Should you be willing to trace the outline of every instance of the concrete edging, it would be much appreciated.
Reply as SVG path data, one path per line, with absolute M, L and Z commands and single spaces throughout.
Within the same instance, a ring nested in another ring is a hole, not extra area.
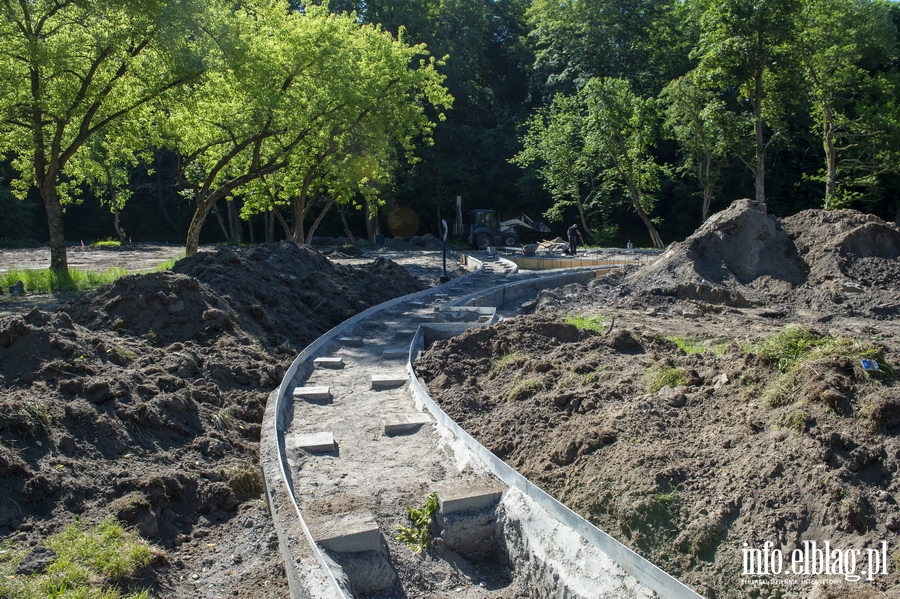
M 411 391 L 419 402 L 425 405 L 438 422 L 464 443 L 487 467 L 492 473 L 509 486 L 519 489 L 560 522 L 576 532 L 615 561 L 622 569 L 662 597 L 676 599 L 703 599 L 700 595 L 655 565 L 589 522 L 549 495 L 489 451 L 456 423 L 433 401 L 413 368 L 413 362 L 424 348 L 425 331 L 430 325 L 420 325 L 411 344 L 407 368 L 410 375 Z M 481 295 L 474 293 L 467 297 L 471 301 L 494 301 L 500 298 L 507 301 L 526 294 L 520 287 L 525 287 L 530 294 L 536 288 L 549 288 L 596 277 L 592 271 L 588 277 L 586 273 L 568 273 L 556 276 L 505 285 Z M 465 329 L 465 325 L 459 325 L 460 332 Z
M 334 574 L 339 570 L 317 546 L 297 504 L 286 471 L 286 457 L 281 435 L 284 429 L 285 396 L 301 366 L 344 331 L 377 313 L 402 303 L 437 293 L 445 285 L 453 284 L 477 275 L 484 270 L 483 263 L 470 255 L 464 253 L 459 259 L 473 271 L 442 285 L 390 300 L 372 307 L 335 326 L 307 346 L 294 360 L 286 371 L 278 388 L 270 394 L 263 417 L 260 444 L 260 460 L 267 501 L 285 565 L 291 599 L 350 599 L 353 595 L 346 580 Z M 309 563 L 312 559 L 319 567 L 314 567 Z

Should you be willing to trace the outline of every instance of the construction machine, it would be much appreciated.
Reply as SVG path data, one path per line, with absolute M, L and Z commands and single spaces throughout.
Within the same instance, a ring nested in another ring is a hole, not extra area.
M 534 220 L 524 214 L 516 218 L 499 221 L 497 211 L 485 209 L 475 209 L 470 212 L 471 218 L 467 237 L 470 244 L 474 247 L 481 249 L 491 246 L 516 247 L 520 245 L 519 237 L 516 227 L 523 227 L 536 231 L 546 233 L 551 231 L 545 223 Z

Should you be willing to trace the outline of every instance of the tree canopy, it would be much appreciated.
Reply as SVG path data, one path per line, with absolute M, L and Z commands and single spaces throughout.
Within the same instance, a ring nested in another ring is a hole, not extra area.
M 0 1 L 0 103 L 1 201 L 18 226 L 0 235 L 40 235 L 51 242 L 51 268 L 65 272 L 67 227 L 88 238 L 114 229 L 120 239 L 184 238 L 189 254 L 205 241 L 239 238 L 265 225 L 265 240 L 281 236 L 305 243 L 322 230 L 364 236 L 388 228 L 394 207 L 418 214 L 421 230 L 435 232 L 461 195 L 467 208 L 493 208 L 511 216 L 524 213 L 558 222 L 577 219 L 598 244 L 634 240 L 653 246 L 688 235 L 705 217 L 738 198 L 753 195 L 779 216 L 812 207 L 854 207 L 900 221 L 900 4 L 886 0 L 576 0 L 332 0 L 328 2 L 246 0 L 238 4 L 196 0 L 35 0 L 27 2 Z M 204 225 L 210 214 L 228 214 L 221 233 Z

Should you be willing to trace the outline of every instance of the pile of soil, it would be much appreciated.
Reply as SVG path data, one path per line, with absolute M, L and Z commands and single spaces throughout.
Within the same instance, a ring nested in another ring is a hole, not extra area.
M 707 597 L 879 597 L 900 595 L 900 477 L 900 388 L 895 370 L 900 366 L 900 229 L 876 218 L 851 211 L 806 211 L 780 222 L 746 199 L 711 218 L 699 231 L 648 266 L 545 292 L 522 308 L 527 314 L 432 345 L 415 364 L 435 400 L 480 442 L 568 506 Z M 762 575 L 745 569 L 747 550 L 781 549 L 787 569 L 794 549 L 811 552 L 807 540 L 858 553 L 857 582 L 842 575 Z M 778 334 L 853 339 L 786 374 L 779 369 L 779 360 L 765 351 L 765 341 Z M 886 571 L 867 579 L 869 549 L 889 560 Z M 587 330 L 565 322 L 568 315 L 600 317 L 598 330 Z M 876 358 L 882 369 L 875 374 L 864 369 L 859 355 Z
M 426 285 L 396 263 L 380 257 L 363 266 L 334 264 L 314 249 L 285 242 L 275 245 L 207 251 L 177 263 L 172 272 L 125 276 L 109 285 L 83 294 L 57 312 L 34 310 L 0 319 L 0 483 L 0 535 L 17 549 L 39 547 L 47 536 L 60 531 L 77 517 L 96 522 L 111 512 L 160 549 L 155 565 L 124 585 L 147 586 L 169 598 L 286 596 L 286 581 L 262 495 L 262 479 L 256 462 L 264 404 L 298 350 L 351 315 L 382 301 L 424 289 Z

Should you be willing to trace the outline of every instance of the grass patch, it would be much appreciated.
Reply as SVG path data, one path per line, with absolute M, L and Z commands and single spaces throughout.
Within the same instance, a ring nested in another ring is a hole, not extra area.
M 251 461 L 244 461 L 224 471 L 225 477 L 229 486 L 239 500 L 243 500 L 259 498 L 262 494 L 264 490 L 264 485 L 262 475 L 259 467 Z
M 128 270 L 121 268 L 111 268 L 103 272 L 87 271 L 70 267 L 67 276 L 48 269 L 42 270 L 12 270 L 0 275 L 0 286 L 7 288 L 20 280 L 23 282 L 26 293 L 50 293 L 62 291 L 75 291 L 95 288 L 113 281 L 128 274 Z
M 113 516 L 109 516 L 98 525 L 89 527 L 78 520 L 64 531 L 47 539 L 46 546 L 56 552 L 56 557 L 43 573 L 15 576 L 14 572 L 20 561 L 27 556 L 27 551 L 0 550 L 0 596 L 12 599 L 33 599 L 49 597 L 88 599 L 150 599 L 148 590 L 124 595 L 115 585 L 151 563 L 154 555 L 148 544 L 139 539 L 135 533 L 127 531 Z
M 875 359 L 880 363 L 881 371 L 875 376 L 869 376 L 874 380 L 892 379 L 895 375 L 893 369 L 885 363 L 883 349 L 868 342 L 844 337 L 836 337 L 819 333 L 801 326 L 791 324 L 762 342 L 751 351 L 761 356 L 767 361 L 778 368 L 780 375 L 765 388 L 760 399 L 765 406 L 776 407 L 793 403 L 790 399 L 800 387 L 805 380 L 816 371 L 809 366 L 815 361 L 834 356 L 844 356 L 850 359 L 856 364 L 856 368 L 861 370 L 860 359 Z
M 784 415 L 782 419 L 782 425 L 799 433 L 804 433 L 811 418 L 810 414 L 803 410 L 796 410 Z
M 122 244 L 119 240 L 110 238 L 109 239 L 99 240 L 91 243 L 89 247 L 102 248 L 118 248 L 122 246 Z
M 712 353 L 717 356 L 722 356 L 730 343 L 724 342 L 715 343 L 708 339 L 690 339 L 679 336 L 666 336 L 663 338 L 673 343 L 680 349 L 687 354 L 699 354 Z
M 517 401 L 531 396 L 546 389 L 545 385 L 542 380 L 533 378 L 526 378 L 515 384 L 511 390 L 506 394 L 506 401 Z
M 665 387 L 676 387 L 686 385 L 690 380 L 686 371 L 684 368 L 669 367 L 663 364 L 654 364 L 645 371 L 644 380 L 646 393 L 656 393 Z
M 182 254 L 181 256 L 169 259 L 165 261 L 154 267 L 153 272 L 171 271 L 177 261 L 184 257 Z
M 571 314 L 564 317 L 564 322 L 568 324 L 573 325 L 580 329 L 604 332 L 609 328 L 609 318 L 603 315 L 597 314 L 576 315 Z

